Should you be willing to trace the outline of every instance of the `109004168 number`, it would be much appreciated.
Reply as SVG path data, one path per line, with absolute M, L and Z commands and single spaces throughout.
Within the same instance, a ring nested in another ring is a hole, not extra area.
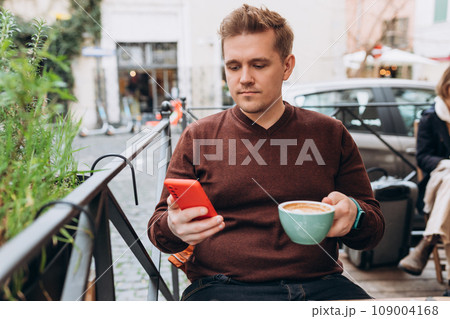
M 372 305 L 372 316 L 379 316 L 388 315 L 386 316 L 395 315 L 403 315 L 422 316 L 439 315 L 438 306 L 424 306 L 420 305 L 406 306 L 394 306 Z

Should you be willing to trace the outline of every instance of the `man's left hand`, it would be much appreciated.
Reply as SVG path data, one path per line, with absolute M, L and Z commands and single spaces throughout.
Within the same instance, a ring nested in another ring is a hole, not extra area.
M 335 213 L 333 223 L 326 237 L 342 237 L 348 234 L 351 230 L 356 218 L 357 212 L 357 208 L 354 202 L 341 192 L 334 191 L 327 195 L 329 196 L 323 198 L 321 202 L 331 205 L 335 206 Z

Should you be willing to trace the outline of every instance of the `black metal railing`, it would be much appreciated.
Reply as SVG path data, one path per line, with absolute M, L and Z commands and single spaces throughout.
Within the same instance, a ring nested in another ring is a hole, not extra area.
M 38 255 L 44 247 L 60 229 L 72 221 L 73 217 L 78 217 L 77 230 L 74 245 L 77 249 L 72 248 L 60 300 L 83 300 L 91 285 L 88 281 L 91 271 L 95 271 L 94 279 L 96 300 L 116 300 L 115 291 L 109 220 L 126 243 L 137 260 L 149 277 L 148 300 L 158 300 L 159 292 L 167 300 L 179 300 L 178 270 L 172 266 L 172 292 L 160 273 L 161 252 L 152 245 L 150 256 L 107 184 L 112 180 L 143 151 L 159 138 L 168 142 L 158 149 L 160 153 L 160 163 L 165 163 L 159 170 L 154 188 L 158 197 L 161 192 L 166 170 L 171 157 L 170 103 L 165 102 L 161 112 L 163 119 L 156 127 L 140 136 L 139 140 L 117 157 L 121 157 L 111 161 L 102 170 L 95 173 L 63 199 L 51 204 L 51 208 L 37 218 L 35 222 L 0 248 L 0 285 L 4 284 L 12 274 Z M 331 116 L 335 116 L 341 111 L 360 121 L 361 125 L 383 142 L 390 150 L 410 166 L 415 167 L 388 143 L 357 114 L 351 110 L 360 105 L 355 102 L 335 105 L 324 105 L 319 107 L 334 109 Z M 199 110 L 224 110 L 232 106 L 200 108 L 186 108 L 185 100 L 182 100 L 183 111 L 182 130 L 190 122 L 198 119 L 193 112 Z M 364 107 L 398 107 L 401 103 L 369 103 Z M 423 106 L 431 103 L 402 103 L 405 105 Z M 101 157 L 113 156 L 113 153 Z
M 176 268 L 172 266 L 172 292 L 160 274 L 160 266 L 161 252 L 153 247 L 150 257 L 145 248 L 107 184 L 112 180 L 135 158 L 153 142 L 160 137 L 167 141 L 164 146 L 159 148 L 160 156 L 165 164 L 159 169 L 155 189 L 158 197 L 159 196 L 169 161 L 171 157 L 171 147 L 170 110 L 165 103 L 161 112 L 163 117 L 159 124 L 141 137 L 138 141 L 128 148 L 120 155 L 120 159 L 111 160 L 101 171 L 96 172 L 68 195 L 60 201 L 52 203 L 52 207 L 42 214 L 27 228 L 0 248 L 0 287 L 4 284 L 13 273 L 35 258 L 59 231 L 75 217 L 79 218 L 73 246 L 77 249 L 72 249 L 61 295 L 60 300 L 84 300 L 84 296 L 91 286 L 88 282 L 94 260 L 95 278 L 91 282 L 95 282 L 95 300 L 115 300 L 115 291 L 109 220 L 113 224 L 149 277 L 148 300 L 158 300 L 159 291 L 166 300 L 179 300 L 178 279 L 178 273 Z

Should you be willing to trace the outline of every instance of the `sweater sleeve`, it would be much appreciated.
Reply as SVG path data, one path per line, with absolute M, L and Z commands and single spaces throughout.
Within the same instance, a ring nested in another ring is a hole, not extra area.
M 433 133 L 434 129 L 431 114 L 428 113 L 423 115 L 420 121 L 419 125 L 417 141 L 417 150 L 416 157 L 418 165 L 425 173 L 430 173 L 436 168 L 439 163 L 444 157 L 435 155 L 437 147 L 436 143 L 439 143 L 439 140 L 435 138 Z
M 155 211 L 148 223 L 148 235 L 151 242 L 164 253 L 174 253 L 182 251 L 188 247 L 188 244 L 184 242 L 172 233 L 168 225 L 168 220 L 167 209 L 168 211 L 167 199 L 170 195 L 166 188 L 163 188 L 159 202 L 156 206 Z M 168 170 L 166 176 L 168 178 L 179 178 L 196 179 L 194 168 L 192 164 L 192 143 L 191 132 L 188 126 L 180 137 L 169 164 Z
M 370 249 L 376 246 L 383 236 L 385 224 L 383 216 L 378 202 L 374 197 L 371 185 L 358 149 L 349 132 L 342 126 L 343 131 L 342 138 L 342 148 L 340 168 L 338 175 L 336 177 L 336 190 L 341 192 L 350 197 L 354 198 L 358 202 L 362 209 L 366 214 L 361 226 L 359 230 L 351 230 L 347 235 L 342 238 L 343 243 L 349 247 L 355 249 Z

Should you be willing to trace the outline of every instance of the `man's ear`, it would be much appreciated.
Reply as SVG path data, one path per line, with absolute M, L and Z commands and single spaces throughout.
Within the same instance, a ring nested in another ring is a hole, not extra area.
M 295 66 L 295 56 L 292 54 L 291 54 L 287 56 L 284 61 L 284 65 L 285 71 L 284 70 L 283 80 L 286 81 L 290 76 Z

